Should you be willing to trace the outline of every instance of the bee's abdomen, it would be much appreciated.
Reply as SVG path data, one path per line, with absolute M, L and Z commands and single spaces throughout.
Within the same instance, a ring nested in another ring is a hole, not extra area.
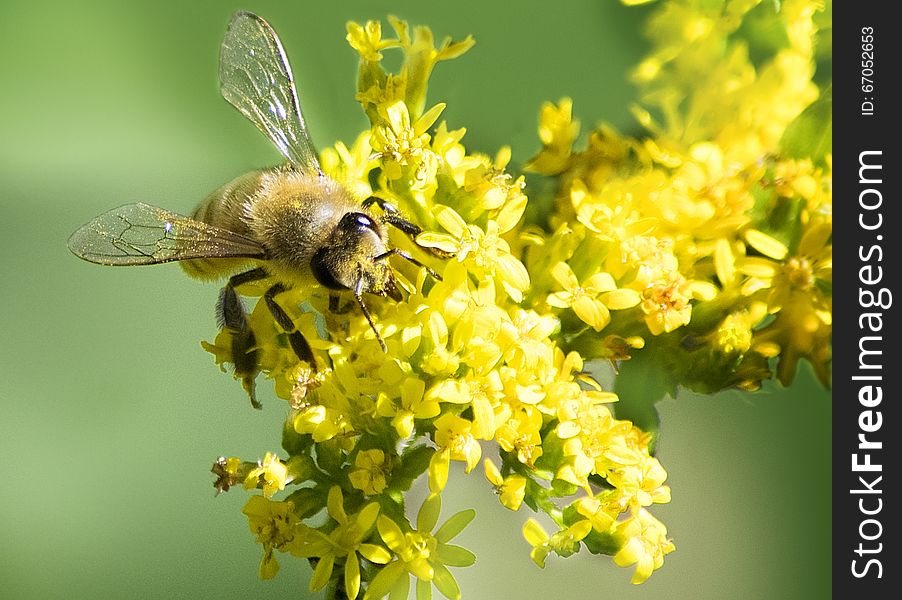
M 261 171 L 254 171 L 241 176 L 217 189 L 200 202 L 193 213 L 191 218 L 255 239 L 254 235 L 248 226 L 245 216 L 248 204 L 255 197 L 260 185 Z M 255 262 L 243 259 L 211 258 L 209 259 L 198 259 L 180 262 L 183 269 L 190 277 L 207 280 L 217 279 L 231 275 L 245 268 L 253 268 Z

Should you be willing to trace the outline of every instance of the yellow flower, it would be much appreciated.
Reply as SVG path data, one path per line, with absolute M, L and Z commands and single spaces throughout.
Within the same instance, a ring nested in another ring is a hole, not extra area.
M 607 477 L 608 482 L 615 486 L 622 495 L 632 497 L 634 502 L 642 507 L 649 506 L 654 503 L 669 503 L 671 499 L 670 487 L 662 484 L 668 475 L 656 457 L 640 454 L 637 463 L 624 465 L 609 471 Z
M 346 38 L 348 42 L 360 55 L 363 60 L 372 61 L 380 61 L 382 58 L 381 50 L 388 48 L 400 46 L 399 40 L 382 40 L 381 22 L 377 21 L 369 21 L 363 26 L 351 21 L 346 26 L 348 33 Z
M 562 98 L 557 105 L 547 102 L 542 105 L 539 118 L 539 135 L 543 148 L 538 155 L 529 161 L 524 167 L 528 170 L 547 175 L 556 175 L 567 167 L 572 145 L 579 133 L 579 122 L 572 119 L 572 100 L 568 98 Z
M 578 551 L 580 542 L 592 531 L 592 523 L 588 520 L 580 520 L 567 527 L 559 530 L 550 537 L 537 521 L 531 518 L 525 522 L 522 531 L 524 538 L 533 547 L 530 556 L 534 563 L 541 568 L 544 568 L 547 555 L 552 552 L 564 557 L 570 556 Z
M 477 464 L 481 454 L 481 448 L 471 432 L 473 426 L 472 422 L 449 413 L 445 413 L 435 421 L 435 441 L 440 449 L 450 449 L 450 459 L 466 462 L 466 472 L 470 471 Z
M 588 495 L 581 498 L 575 502 L 577 512 L 591 522 L 593 529 L 602 533 L 608 531 L 615 522 L 615 518 L 621 512 L 621 508 L 618 507 L 611 511 L 608 503 L 604 503 L 594 496 Z
M 543 455 L 542 445 L 541 430 L 543 424 L 542 413 L 537 409 L 530 407 L 525 407 L 517 411 L 500 426 L 495 434 L 495 438 L 502 449 L 508 452 L 515 452 L 519 461 L 530 467 L 534 467 L 536 460 Z
M 522 300 L 523 293 L 529 286 L 529 275 L 522 263 L 512 255 L 509 244 L 500 237 L 504 232 L 496 221 L 489 220 L 485 230 L 475 225 L 468 225 L 457 212 L 448 206 L 436 205 L 434 211 L 436 220 L 449 234 L 429 232 L 418 235 L 417 242 L 423 246 L 434 248 L 447 253 L 455 255 L 457 261 L 462 262 L 479 277 L 497 277 L 503 288 L 515 303 Z
M 389 105 L 381 105 L 377 108 L 383 123 L 374 128 L 370 142 L 376 156 L 381 159 L 384 173 L 389 180 L 400 179 L 405 172 L 403 168 L 410 167 L 414 187 L 421 188 L 434 180 L 437 163 L 429 145 L 430 138 L 427 131 L 434 123 L 444 108 L 445 104 L 437 104 L 412 124 L 405 102 L 397 101 Z
M 400 402 L 398 406 L 383 393 L 379 397 L 377 401 L 377 410 L 379 415 L 383 417 L 391 417 L 391 422 L 400 438 L 404 439 L 409 438 L 413 430 L 415 419 L 428 419 L 438 416 L 440 412 L 438 399 L 431 396 L 424 397 L 425 382 L 416 378 L 406 378 L 400 385 Z
M 830 377 L 828 367 L 831 359 L 832 323 L 832 299 L 821 290 L 832 285 L 832 222 L 817 222 L 805 230 L 795 253 L 791 253 L 782 243 L 756 231 L 748 241 L 751 246 L 765 256 L 744 258 L 737 262 L 738 270 L 749 277 L 741 288 L 748 296 L 764 290 L 769 312 L 777 313 L 775 319 L 753 335 L 753 345 L 767 354 L 766 345 L 775 344 L 781 352 L 776 375 L 785 386 L 793 381 L 799 357 L 808 358 L 822 384 L 829 385 Z
M 643 290 L 641 307 L 645 315 L 645 322 L 651 334 L 656 335 L 671 331 L 689 323 L 691 316 L 691 309 L 688 285 L 684 278 L 674 272 L 669 280 L 659 282 Z
M 633 289 L 618 289 L 613 277 L 608 272 L 599 272 L 591 276 L 581 285 L 567 262 L 558 262 L 552 269 L 552 276 L 566 291 L 550 293 L 546 300 L 548 304 L 557 308 L 572 308 L 580 319 L 598 332 L 610 322 L 609 308 L 622 309 L 634 306 L 640 302 L 640 295 Z
M 447 566 L 464 567 L 472 565 L 476 557 L 465 548 L 447 543 L 458 535 L 475 516 L 475 510 L 469 509 L 456 513 L 432 534 L 441 510 L 441 497 L 434 493 L 426 499 L 418 512 L 416 529 L 405 532 L 396 522 L 384 514 L 379 516 L 377 526 L 381 538 L 397 558 L 379 571 L 370 584 L 364 599 L 375 600 L 391 593 L 391 598 L 407 598 L 410 579 L 405 574 L 410 573 L 421 581 L 417 586 L 417 600 L 431 599 L 431 581 L 446 598 L 459 600 L 461 596 L 459 587 Z
M 326 586 L 331 579 L 333 569 L 337 561 L 344 560 L 344 586 L 347 596 L 352 600 L 356 598 L 360 589 L 361 577 L 358 553 L 371 562 L 378 564 L 387 564 L 392 556 L 384 548 L 378 545 L 362 542 L 369 536 L 379 512 L 379 505 L 374 502 L 368 504 L 351 517 L 345 512 L 343 494 L 337 485 L 329 490 L 327 504 L 328 514 L 338 525 L 327 534 L 314 530 L 310 530 L 310 535 L 302 546 L 291 550 L 294 555 L 305 558 L 318 557 L 310 583 L 310 591 L 316 591 Z
M 664 556 L 676 549 L 673 543 L 667 536 L 666 527 L 643 508 L 627 519 L 617 524 L 615 534 L 620 543 L 620 548 L 614 557 L 614 562 L 619 566 L 625 567 L 635 564 L 636 568 L 631 580 L 632 584 L 639 584 L 645 581 L 654 571 L 663 565 Z
M 503 386 L 498 372 L 494 370 L 483 376 L 472 373 L 463 378 L 455 380 L 445 380 L 435 385 L 427 394 L 429 398 L 435 401 L 451 403 L 460 405 L 469 404 L 473 414 L 473 420 L 470 426 L 470 432 L 475 439 L 492 439 L 496 431 L 497 423 L 506 420 L 501 403 L 504 393 Z M 439 422 L 436 421 L 436 432 L 439 428 Z M 449 415 L 443 415 L 443 419 Z
M 245 489 L 253 489 L 258 486 L 258 482 L 262 479 L 263 483 L 263 495 L 267 498 L 271 498 L 275 492 L 279 491 L 285 488 L 286 483 L 291 480 L 288 475 L 288 470 L 275 453 L 267 452 L 263 460 L 258 463 L 258 467 L 250 471 L 245 478 L 244 485 Z
M 263 545 L 264 554 L 260 564 L 259 575 L 261 579 L 271 579 L 279 571 L 279 565 L 273 554 L 274 549 L 283 552 L 293 551 L 302 544 L 309 531 L 294 512 L 294 503 L 273 501 L 263 496 L 255 495 L 249 498 L 242 511 L 248 518 L 250 530 L 256 536 L 257 542 Z
M 485 459 L 484 464 L 485 476 L 490 483 L 492 483 L 502 505 L 511 510 L 515 511 L 519 509 L 525 497 L 527 479 L 521 475 L 512 474 L 502 478 L 500 471 L 491 459 Z
M 369 450 L 365 450 L 358 453 L 354 463 L 356 468 L 349 475 L 349 479 L 353 487 L 362 491 L 368 495 L 379 495 L 386 488 L 389 465 L 386 464 L 386 458 L 383 450 L 377 448 Z

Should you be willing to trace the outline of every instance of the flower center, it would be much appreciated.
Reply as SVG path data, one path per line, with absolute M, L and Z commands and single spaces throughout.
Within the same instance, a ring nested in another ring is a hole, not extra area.
M 793 289 L 802 291 L 810 289 L 814 285 L 815 279 L 812 267 L 808 260 L 803 257 L 792 257 L 786 263 L 784 273 L 790 285 Z

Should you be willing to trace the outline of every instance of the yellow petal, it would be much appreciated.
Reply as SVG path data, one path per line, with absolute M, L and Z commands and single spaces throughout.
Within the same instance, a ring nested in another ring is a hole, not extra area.
M 468 232 L 468 228 L 466 223 L 458 213 L 448 206 L 437 204 L 433 209 L 433 214 L 440 225 L 453 236 L 459 239 L 464 237 Z
M 641 300 L 641 295 L 635 290 L 624 288 L 626 289 L 619 289 L 602 294 L 601 299 L 605 306 L 613 310 L 621 310 L 630 308 L 638 305 Z
M 426 132 L 436 121 L 446 106 L 446 103 L 439 103 L 431 108 L 418 119 L 414 126 L 414 135 L 419 136 Z
M 572 294 L 569 292 L 555 292 L 547 296 L 546 301 L 549 305 L 558 308 L 569 308 L 572 302 Z
M 552 268 L 551 272 L 552 276 L 561 286 L 567 290 L 572 290 L 579 287 L 579 283 L 577 278 L 568 264 L 564 262 L 557 262 Z
M 774 238 L 764 233 L 754 229 L 750 229 L 745 232 L 745 240 L 754 248 L 766 256 L 780 261 L 788 255 L 788 249 L 785 245 Z
M 428 480 L 431 493 L 440 493 L 444 488 L 447 482 L 449 470 L 450 456 L 450 449 L 446 448 L 433 454 L 428 469 Z
M 495 217 L 500 233 L 505 233 L 514 228 L 521 219 L 527 205 L 527 197 L 523 194 L 517 194 L 514 198 L 510 199 L 499 211 Z
M 532 518 L 530 518 L 523 524 L 522 532 L 525 539 L 531 546 L 541 546 L 548 542 L 549 536 L 538 522 Z
M 754 277 L 765 279 L 773 278 L 776 274 L 778 265 L 771 260 L 762 258 L 749 257 L 742 259 L 739 263 L 739 270 L 744 274 Z
M 499 470 L 492 460 L 487 458 L 484 462 L 484 468 L 486 479 L 495 486 L 501 486 L 504 482 Z
M 615 290 L 617 287 L 616 283 L 610 273 L 606 272 L 600 272 L 591 276 L 584 282 L 583 286 L 587 291 L 590 290 L 596 293 Z
M 421 246 L 429 248 L 435 248 L 444 252 L 452 254 L 458 250 L 459 246 L 458 240 L 448 235 L 434 232 L 423 232 L 417 236 L 416 243 Z
M 523 264 L 516 258 L 509 254 L 502 254 L 497 261 L 499 272 L 502 282 L 508 284 L 518 291 L 523 291 L 529 288 L 530 280 L 528 272 Z
M 610 314 L 606 306 L 599 301 L 582 295 L 573 302 L 572 308 L 579 318 L 591 326 L 597 331 L 603 329 L 610 321 Z
M 729 243 L 726 239 L 721 238 L 717 240 L 714 254 L 714 259 L 715 271 L 720 282 L 724 285 L 728 285 L 734 281 L 735 275 L 735 259 Z

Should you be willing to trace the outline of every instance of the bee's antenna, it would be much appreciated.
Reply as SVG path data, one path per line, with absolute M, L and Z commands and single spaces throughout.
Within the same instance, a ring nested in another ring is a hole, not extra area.
M 375 326 L 374 322 L 368 309 L 363 300 L 362 294 L 363 286 L 363 278 L 359 275 L 353 291 L 355 297 L 377 340 L 382 348 L 383 352 L 387 353 L 387 347 Z

